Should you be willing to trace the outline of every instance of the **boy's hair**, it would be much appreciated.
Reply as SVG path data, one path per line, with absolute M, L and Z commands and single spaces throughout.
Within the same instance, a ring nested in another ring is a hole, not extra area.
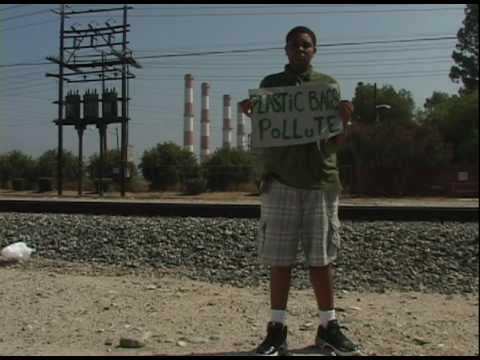
M 294 35 L 298 33 L 305 33 L 309 34 L 313 42 L 313 44 L 316 48 L 317 40 L 315 34 L 312 30 L 304 26 L 297 26 L 290 30 L 286 36 L 286 43 L 288 43 L 289 39 Z

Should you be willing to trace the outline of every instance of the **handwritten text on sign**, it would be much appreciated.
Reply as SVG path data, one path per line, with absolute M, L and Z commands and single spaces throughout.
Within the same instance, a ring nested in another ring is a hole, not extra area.
M 337 135 L 343 131 L 343 125 L 337 108 L 340 101 L 340 94 L 338 85 L 334 84 L 315 83 L 301 86 L 275 87 L 248 90 L 252 104 L 252 147 L 271 147 L 303 144 L 312 142 Z

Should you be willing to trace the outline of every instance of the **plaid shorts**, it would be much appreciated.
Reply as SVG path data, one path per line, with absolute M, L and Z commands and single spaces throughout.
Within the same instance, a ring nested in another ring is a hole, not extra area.
M 338 213 L 339 193 L 335 191 L 309 190 L 293 188 L 274 180 L 269 185 L 268 191 L 262 194 L 261 217 L 257 234 L 259 260 L 262 264 L 273 266 L 290 266 L 295 264 L 301 243 L 307 266 L 319 267 L 328 265 L 337 258 L 337 250 L 340 246 L 340 238 L 339 234 L 340 224 Z

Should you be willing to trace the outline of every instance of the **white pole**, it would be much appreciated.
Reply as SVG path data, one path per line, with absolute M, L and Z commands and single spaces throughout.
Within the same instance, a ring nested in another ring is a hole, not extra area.
M 210 108 L 210 86 L 208 83 L 204 82 L 201 87 L 202 106 L 201 119 L 201 139 L 200 158 L 201 162 L 206 161 L 210 153 L 210 116 L 209 112 Z
M 194 124 L 193 101 L 193 83 L 194 79 L 191 74 L 185 74 L 185 98 L 184 121 L 184 148 L 188 150 L 193 153 L 194 151 Z
M 231 113 L 232 115 L 231 106 L 231 96 L 229 95 L 224 95 L 223 100 L 224 107 L 223 112 L 223 147 L 231 147 L 232 141 L 232 136 L 231 117 L 232 119 Z

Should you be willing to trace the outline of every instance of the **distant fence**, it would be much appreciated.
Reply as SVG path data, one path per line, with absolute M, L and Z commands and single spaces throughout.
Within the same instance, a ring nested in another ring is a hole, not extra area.
M 463 197 L 478 197 L 478 164 L 471 165 L 453 165 L 441 168 L 434 168 L 415 166 L 407 168 L 388 168 L 369 166 L 358 166 L 346 165 L 340 166 L 340 177 L 344 188 L 344 192 L 351 195 L 374 196 L 440 196 Z M 246 185 L 252 185 L 248 188 L 255 189 L 254 168 L 246 166 L 217 166 L 209 175 L 204 174 L 211 184 L 222 182 L 221 188 L 217 186 L 209 190 L 240 188 L 247 188 Z M 139 178 L 131 184 L 131 192 L 148 191 L 148 182 Z M 176 174 L 170 187 L 177 186 L 183 182 Z M 166 179 L 173 175 L 169 173 L 163 173 L 158 175 Z M 172 168 L 177 169 L 182 168 L 174 166 Z
M 478 197 L 478 165 L 453 165 L 446 167 L 438 168 L 434 168 L 414 166 L 409 168 L 393 168 L 342 166 L 340 169 L 341 178 L 347 192 L 353 195 L 398 196 L 440 196 L 463 197 Z

